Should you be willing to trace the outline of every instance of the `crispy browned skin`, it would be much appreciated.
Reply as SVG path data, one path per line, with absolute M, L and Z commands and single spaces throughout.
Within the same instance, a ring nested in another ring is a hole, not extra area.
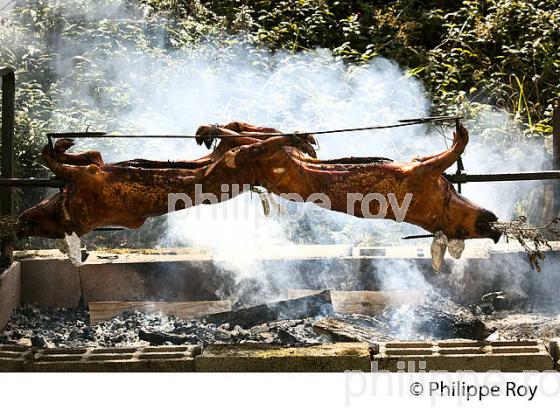
M 315 159 L 314 138 L 308 134 L 292 137 L 268 135 L 281 132 L 271 128 L 258 127 L 236 121 L 223 127 L 203 126 L 196 132 L 200 137 L 197 142 L 210 146 L 216 134 L 221 135 L 219 144 L 210 154 L 197 160 L 176 162 L 136 160 L 106 165 L 97 151 L 74 154 L 65 152 L 73 143 L 68 140 L 58 140 L 52 153 L 46 146 L 43 155 L 52 172 L 67 183 L 60 192 L 20 215 L 19 236 L 63 237 L 65 233 L 75 232 L 80 236 L 99 226 L 112 225 L 136 228 L 142 225 L 147 217 L 168 213 L 168 194 L 173 193 L 185 193 L 194 200 L 194 184 L 202 184 L 203 192 L 215 194 L 219 200 L 223 184 L 260 185 L 279 195 L 296 193 L 304 199 L 321 192 L 329 197 L 332 211 L 348 212 L 348 193 L 395 195 L 398 203 L 402 204 L 406 193 L 412 193 L 412 200 L 404 221 L 423 227 L 430 232 L 442 231 L 450 238 L 491 238 L 496 241 L 500 237 L 489 224 L 497 219 L 494 214 L 476 205 L 457 193 L 453 187 L 441 174 L 456 161 L 468 142 L 468 132 L 462 127 L 451 148 L 440 154 L 399 163 L 377 158 L 348 158 L 324 161 Z M 370 201 L 369 208 L 370 214 L 378 214 L 380 202 Z M 353 215 L 363 217 L 361 203 L 356 201 L 353 208 Z M 390 206 L 387 211 L 387 219 L 396 219 Z M 175 208 L 179 209 L 185 204 L 180 200 Z
M 271 192 L 281 195 L 296 193 L 306 200 L 312 193 L 324 193 L 329 197 L 333 211 L 347 212 L 347 194 L 352 193 L 380 193 L 386 197 L 390 193 L 394 193 L 399 204 L 403 203 L 405 195 L 410 192 L 413 196 L 404 221 L 417 225 L 432 233 L 442 231 L 450 238 L 464 239 L 471 238 L 491 238 L 496 242 L 501 235 L 492 229 L 491 222 L 498 220 L 493 213 L 478 206 L 456 192 L 453 186 L 442 175 L 463 153 L 468 142 L 468 132 L 462 125 L 458 134 L 454 133 L 454 141 L 449 149 L 439 154 L 416 159 L 410 162 L 394 162 L 384 159 L 371 159 L 347 158 L 325 161 L 305 157 L 300 151 L 310 152 L 305 143 L 297 149 L 292 148 L 295 138 L 278 136 L 234 148 L 225 154 L 226 164 L 240 171 L 253 166 L 258 167 L 259 183 Z M 370 201 L 369 214 L 377 214 L 379 210 L 379 201 Z M 363 217 L 359 200 L 354 206 L 353 215 Z M 395 216 L 390 206 L 386 218 L 395 220 Z

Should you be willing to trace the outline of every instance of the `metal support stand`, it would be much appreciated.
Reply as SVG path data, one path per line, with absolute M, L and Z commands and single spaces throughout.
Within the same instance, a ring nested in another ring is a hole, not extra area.
M 560 170 L 560 100 L 554 108 L 552 121 L 553 129 L 553 155 L 552 168 L 556 170 Z M 554 208 L 555 215 L 558 215 L 560 211 L 560 181 L 556 181 L 554 184 Z
M 456 175 L 461 175 L 465 169 L 464 166 L 461 156 L 460 155 L 457 161 L 457 166 Z M 460 130 L 460 120 L 456 118 L 455 122 L 457 135 L 459 134 Z M 457 185 L 458 191 L 458 193 L 462 193 L 462 189 L 460 181 Z
M 12 178 L 14 173 L 14 133 L 15 111 L 15 74 L 13 69 L 8 67 L 0 67 L 0 74 L 2 81 L 2 112 L 1 145 L 1 178 Z M 0 190 L 0 204 L 2 215 L 12 215 L 14 211 L 14 187 Z M 0 242 L 0 267 L 10 266 L 13 260 L 13 249 L 11 237 L 4 237 Z

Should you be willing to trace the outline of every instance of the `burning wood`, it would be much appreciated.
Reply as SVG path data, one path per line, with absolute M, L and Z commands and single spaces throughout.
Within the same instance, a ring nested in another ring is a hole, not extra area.
M 484 323 L 469 311 L 449 301 L 436 297 L 433 301 L 415 306 L 389 307 L 381 314 L 374 318 L 362 315 L 335 314 L 333 318 L 325 318 L 315 323 L 314 328 L 317 332 L 329 336 L 332 341 L 373 341 L 423 339 L 449 339 L 460 338 L 480 340 L 484 339 L 492 333 L 486 328 Z
M 353 313 L 374 316 L 380 314 L 389 306 L 412 305 L 423 303 L 425 299 L 425 292 L 413 290 L 379 291 L 331 291 L 331 295 L 334 312 L 338 313 L 355 314 Z M 288 299 L 292 299 L 319 293 L 321 290 L 297 289 L 288 289 Z
M 196 337 L 185 335 L 178 335 L 160 331 L 148 331 L 143 329 L 139 329 L 138 336 L 139 340 L 145 341 L 155 346 L 167 344 L 179 345 L 192 343 L 196 341 Z
M 288 319 L 301 319 L 305 318 L 332 314 L 332 304 L 330 291 L 326 290 L 316 294 L 295 299 L 287 300 L 274 303 L 264 304 L 238 310 L 213 314 L 205 316 L 201 319 L 209 323 L 220 325 L 227 323 L 234 324 L 246 328 L 273 321 Z
M 313 329 L 319 334 L 327 336 L 332 342 L 377 341 L 385 341 L 394 340 L 394 338 L 387 335 L 391 329 L 386 324 L 373 318 L 364 318 L 361 324 L 350 323 L 344 320 L 344 316 L 338 317 L 329 317 L 318 321 L 313 325 Z
M 491 334 L 482 321 L 466 309 L 455 304 L 449 301 L 445 301 L 437 304 L 433 302 L 412 307 L 405 307 L 404 309 L 392 308 L 388 308 L 378 319 L 389 324 L 393 330 L 393 334 L 396 338 L 403 339 L 411 339 L 423 336 L 434 339 L 448 339 L 461 338 L 479 340 L 483 340 Z

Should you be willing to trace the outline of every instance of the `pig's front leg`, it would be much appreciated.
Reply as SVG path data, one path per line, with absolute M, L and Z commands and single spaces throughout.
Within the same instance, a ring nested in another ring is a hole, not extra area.
M 421 161 L 417 169 L 421 172 L 425 172 L 435 177 L 439 177 L 442 173 L 456 162 L 464 152 L 469 140 L 468 132 L 464 126 L 460 123 L 458 132 L 453 132 L 453 137 L 454 137 L 452 146 L 447 150 L 440 154 L 426 157 L 420 159 Z

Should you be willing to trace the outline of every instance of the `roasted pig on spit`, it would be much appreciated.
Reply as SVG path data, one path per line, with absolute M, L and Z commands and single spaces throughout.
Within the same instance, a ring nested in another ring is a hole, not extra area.
M 314 138 L 308 135 L 273 136 L 232 148 L 224 154 L 225 165 L 241 172 L 256 167 L 254 174 L 258 176 L 257 184 L 278 195 L 296 194 L 305 200 L 318 193 L 324 194 L 331 200 L 329 209 L 363 217 L 379 214 L 381 203 L 375 200 L 369 201 L 365 212 L 361 201 L 348 202 L 353 194 L 360 194 L 364 197 L 370 193 L 380 194 L 386 198 L 393 196 L 393 201 L 400 205 L 407 202 L 406 195 L 412 193 L 407 211 L 402 219 L 406 222 L 419 226 L 432 233 L 442 233 L 448 240 L 460 240 L 472 238 L 490 238 L 497 242 L 501 234 L 491 226 L 498 219 L 493 213 L 473 203 L 458 193 L 442 173 L 457 161 L 464 151 L 469 139 L 467 130 L 461 125 L 458 133 L 454 133 L 453 145 L 442 153 L 415 159 L 409 162 L 397 162 L 384 158 L 344 158 L 329 160 L 317 160 L 310 145 Z M 397 220 L 393 207 L 388 206 L 384 218 Z M 212 133 L 212 126 L 199 127 L 200 134 L 208 135 Z M 239 123 L 238 132 L 249 137 L 249 128 L 245 129 L 243 123 Z M 270 128 L 269 133 L 282 133 Z M 300 147 L 294 142 L 302 138 Z
M 99 152 L 66 153 L 72 145 L 72 140 L 58 140 L 52 150 L 47 145 L 42 155 L 55 176 L 67 182 L 60 192 L 21 214 L 19 220 L 19 236 L 63 237 L 67 234 L 75 233 L 80 236 L 99 226 L 115 225 L 136 229 L 149 217 L 163 214 L 169 211 L 168 198 L 170 193 L 185 193 L 195 201 L 195 184 L 201 184 L 204 193 L 211 193 L 221 198 L 223 184 L 243 186 L 258 185 L 275 194 L 286 196 L 295 193 L 305 201 L 317 194 L 323 194 L 329 199 L 330 209 L 362 217 L 379 214 L 381 203 L 375 200 L 369 201 L 365 210 L 362 201 L 349 202 L 349 195 L 375 193 L 393 199 L 399 206 L 409 201 L 408 209 L 400 219 L 423 228 L 432 233 L 440 233 L 451 241 L 472 238 L 491 238 L 496 242 L 501 235 L 491 227 L 497 219 L 495 215 L 462 197 L 442 175 L 462 154 L 468 142 L 468 132 L 462 127 L 454 136 L 453 146 L 442 153 L 405 162 L 394 162 L 385 158 L 345 158 L 330 160 L 317 160 L 315 156 L 313 136 L 307 134 L 281 135 L 279 130 L 254 126 L 235 121 L 224 126 L 200 126 L 197 142 L 210 148 L 217 137 L 220 141 L 211 154 L 196 160 L 176 162 L 137 160 L 108 164 L 104 163 Z M 385 218 L 399 220 L 391 205 L 386 210 Z M 182 208 L 180 200 L 176 209 Z
M 31 208 L 24 211 L 19 217 L 17 231 L 18 237 L 35 236 L 62 238 L 73 233 L 80 236 L 98 227 L 114 225 L 130 228 L 139 228 L 148 217 L 160 215 L 168 212 L 168 196 L 175 193 L 185 194 L 192 199 L 192 205 L 196 205 L 195 186 L 199 183 L 203 194 L 213 194 L 222 201 L 222 185 L 238 184 L 239 190 L 231 190 L 230 198 L 242 192 L 244 187 L 259 179 L 254 166 L 240 170 L 225 164 L 225 153 L 242 144 L 252 144 L 259 140 L 258 134 L 265 135 L 275 130 L 238 123 L 232 123 L 220 128 L 214 126 L 210 127 L 211 133 L 204 127 L 196 141 L 210 148 L 214 140 L 209 137 L 212 133 L 229 134 L 234 138 L 223 137 L 211 154 L 193 161 L 154 161 L 139 159 L 116 163 L 104 163 L 100 153 L 96 151 L 68 153 L 68 149 L 73 146 L 73 140 L 59 138 L 52 149 L 47 145 L 43 150 L 43 159 L 58 179 L 64 180 L 66 184 L 59 192 Z M 176 210 L 189 206 L 183 201 L 176 201 Z M 251 138 L 245 138 L 243 134 L 250 134 Z

